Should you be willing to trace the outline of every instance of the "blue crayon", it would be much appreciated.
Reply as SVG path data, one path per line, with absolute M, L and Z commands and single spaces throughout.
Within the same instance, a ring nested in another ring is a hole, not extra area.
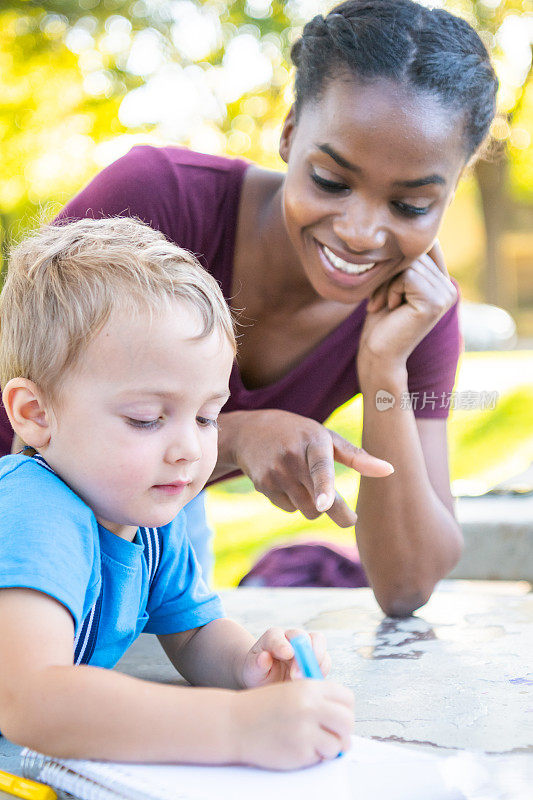
M 319 679 L 325 679 L 321 671 L 309 637 L 304 634 L 300 634 L 290 639 L 290 644 L 292 645 L 297 663 L 304 678 Z M 337 758 L 340 758 L 344 752 L 339 752 Z
M 321 671 L 309 637 L 304 634 L 300 634 L 289 640 L 294 650 L 296 660 L 302 674 L 305 678 L 322 679 L 324 677 Z

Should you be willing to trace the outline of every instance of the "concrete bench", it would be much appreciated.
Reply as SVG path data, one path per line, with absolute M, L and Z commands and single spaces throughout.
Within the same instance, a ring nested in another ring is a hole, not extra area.
M 457 500 L 457 514 L 465 540 L 465 546 L 462 558 L 451 574 L 451 578 L 513 580 L 524 580 L 533 581 L 533 492 L 522 495 L 486 495 L 479 497 L 462 497 Z

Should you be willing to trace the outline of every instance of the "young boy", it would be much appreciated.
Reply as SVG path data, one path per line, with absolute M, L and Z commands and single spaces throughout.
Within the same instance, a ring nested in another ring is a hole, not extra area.
M 224 617 L 219 599 L 204 585 L 184 527 L 183 506 L 202 489 L 214 467 L 217 448 L 217 417 L 228 396 L 228 380 L 236 348 L 231 319 L 217 284 L 189 253 L 168 242 L 163 235 L 132 219 L 84 220 L 41 230 L 14 249 L 0 303 L 0 378 L 3 400 L 14 430 L 31 449 L 0 460 L 0 730 L 13 741 L 58 756 L 124 760 L 241 763 L 282 769 L 306 766 L 348 748 L 354 701 L 348 689 L 328 681 L 291 680 L 296 674 L 288 632 L 270 628 L 257 642 L 238 624 Z M 206 689 L 161 685 L 109 671 L 141 631 L 156 633 L 172 663 L 187 680 Z M 330 668 L 322 637 L 312 638 L 323 672 Z

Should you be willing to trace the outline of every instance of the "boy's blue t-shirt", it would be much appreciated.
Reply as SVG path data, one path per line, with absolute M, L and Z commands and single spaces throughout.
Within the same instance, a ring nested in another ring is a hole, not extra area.
M 220 599 L 206 587 L 186 532 L 185 514 L 181 511 L 171 523 L 158 529 L 161 548 L 159 566 L 150 583 L 144 549 L 139 530 L 131 543 L 99 525 L 91 509 L 55 474 L 29 456 L 14 455 L 0 458 L 0 588 L 24 587 L 38 590 L 56 599 L 70 611 L 77 633 L 99 597 L 99 623 L 95 645 L 88 664 L 112 668 L 141 632 L 168 634 L 192 629 L 224 616 Z

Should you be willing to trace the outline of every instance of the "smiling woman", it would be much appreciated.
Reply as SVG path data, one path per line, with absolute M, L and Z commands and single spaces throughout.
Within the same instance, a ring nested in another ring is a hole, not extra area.
M 279 151 L 287 164 L 287 174 L 273 173 L 239 161 L 197 154 L 177 148 L 137 147 L 102 173 L 66 207 L 61 217 L 134 215 L 164 232 L 168 238 L 198 254 L 244 320 L 239 349 L 230 384 L 232 395 L 220 420 L 219 458 L 213 477 L 219 479 L 241 469 L 272 502 L 288 511 L 301 510 L 310 520 L 325 512 L 341 527 L 354 525 L 356 516 L 334 489 L 335 460 L 362 473 L 357 510 L 357 539 L 362 560 L 379 603 L 390 614 L 408 614 L 427 600 L 436 582 L 450 571 L 460 554 L 461 536 L 454 514 L 447 469 L 446 420 L 459 350 L 456 288 L 449 277 L 435 236 L 464 166 L 482 141 L 493 115 L 497 82 L 482 41 L 464 20 L 407 0 L 352 0 L 309 22 L 292 51 L 297 70 L 296 101 L 285 122 Z M 364 399 L 363 452 L 321 425 L 334 409 L 361 391 Z M 206 564 L 204 528 L 196 520 L 189 531 Z M 383 390 L 394 398 L 384 414 L 375 397 Z

